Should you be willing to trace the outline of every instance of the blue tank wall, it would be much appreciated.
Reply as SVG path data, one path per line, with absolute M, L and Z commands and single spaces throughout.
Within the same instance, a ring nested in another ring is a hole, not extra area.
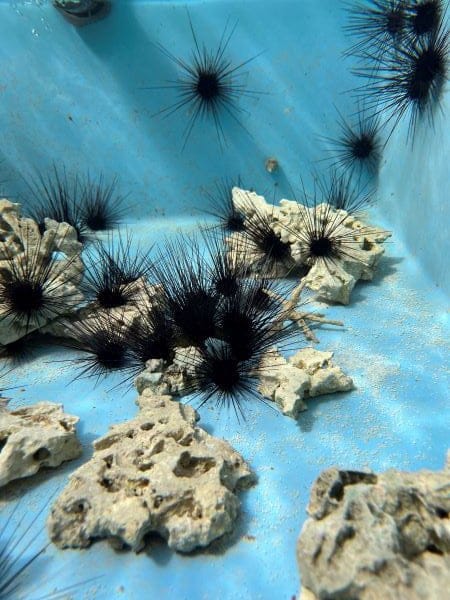
M 299 185 L 300 175 L 307 181 L 311 168 L 322 169 L 326 164 L 317 162 L 327 155 L 320 137 L 336 133 L 336 105 L 345 116 L 353 113 L 355 106 L 349 90 L 359 83 L 349 72 L 351 63 L 340 56 L 347 43 L 341 28 L 346 16 L 338 0 L 266 1 L 144 2 L 116 1 L 109 19 L 81 29 L 71 28 L 47 2 L 2 1 L 1 89 L 3 169 L 12 182 L 8 190 L 21 191 L 15 176 L 63 162 L 70 168 L 119 174 L 124 191 L 129 192 L 133 218 L 162 214 L 198 213 L 205 201 L 201 189 L 210 186 L 217 177 L 242 175 L 248 184 L 277 198 Z M 435 131 L 418 137 L 413 150 L 406 144 L 406 133 L 401 127 L 389 142 L 380 179 L 379 212 L 425 266 L 433 283 L 449 290 L 449 278 L 446 259 L 447 233 L 443 224 L 450 222 L 447 193 L 448 119 L 438 116 Z M 248 88 L 262 92 L 259 97 L 240 101 L 242 127 L 225 117 L 227 146 L 221 151 L 212 124 L 198 123 L 184 152 L 182 136 L 189 115 L 185 109 L 169 118 L 151 116 L 177 100 L 174 91 L 141 89 L 161 85 L 177 76 L 176 68 L 155 46 L 160 42 L 178 56 L 188 56 L 192 47 L 186 5 L 189 9 L 199 39 L 214 48 L 228 18 L 239 21 L 228 51 L 236 62 L 256 57 L 245 69 Z M 265 173 L 264 162 L 269 155 L 278 158 L 282 169 L 276 176 Z

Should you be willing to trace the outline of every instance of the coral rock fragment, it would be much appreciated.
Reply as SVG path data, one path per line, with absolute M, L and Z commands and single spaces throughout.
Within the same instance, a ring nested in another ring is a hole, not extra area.
M 310 593 L 312 599 L 324 598 L 338 600 L 345 598 L 396 600 L 442 600 L 450 589 L 450 453 L 443 471 L 421 471 L 413 473 L 390 470 L 379 475 L 331 468 L 322 473 L 313 486 L 308 511 L 310 517 L 304 525 L 297 545 L 297 557 L 304 589 Z
M 319 351 L 312 348 L 304 348 L 288 359 L 278 356 L 275 364 L 268 364 L 267 368 L 262 371 L 261 377 L 260 392 L 266 397 L 276 402 L 283 414 L 297 419 L 299 412 L 308 409 L 303 399 L 341 391 L 348 391 L 354 388 L 352 379 L 343 373 L 341 369 L 333 364 L 332 359 L 333 353 Z
M 146 388 L 138 399 L 140 411 L 134 419 L 112 427 L 108 433 L 94 443 L 94 456 L 71 475 L 69 484 L 54 504 L 48 522 L 51 540 L 60 547 L 82 548 L 90 545 L 94 539 L 106 538 L 115 545 L 127 546 L 136 552 L 143 548 L 145 534 L 156 533 L 166 539 L 170 548 L 182 552 L 188 552 L 198 547 L 204 547 L 233 528 L 239 512 L 239 500 L 233 492 L 254 482 L 254 476 L 240 455 L 226 442 L 211 436 L 195 425 L 197 417 L 196 412 L 190 407 L 174 401 L 168 396 L 155 396 Z
M 0 487 L 16 479 L 32 476 L 44 467 L 58 467 L 62 462 L 74 459 L 80 456 L 82 451 L 81 446 L 76 436 L 75 424 L 79 421 L 78 417 L 72 416 L 64 413 L 62 405 L 48 402 L 42 402 L 26 407 L 10 411 L 6 406 L 6 402 L 0 400 Z

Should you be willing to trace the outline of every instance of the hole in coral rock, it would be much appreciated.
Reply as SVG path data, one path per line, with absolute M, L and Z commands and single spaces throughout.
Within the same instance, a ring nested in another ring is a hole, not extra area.
M 71 429 L 69 425 L 63 420 L 59 420 L 59 424 L 66 430 L 64 431 L 70 431 Z
M 158 495 L 159 496 L 156 496 L 153 502 L 153 507 L 155 508 L 159 508 L 162 503 L 164 499 L 163 497 Z
M 144 423 L 140 425 L 141 430 L 146 431 L 147 431 L 151 430 L 154 426 L 154 424 L 149 422 L 148 423 Z
M 191 456 L 189 452 L 183 452 L 176 466 L 173 471 L 174 474 L 179 477 L 190 477 L 199 476 L 207 472 L 212 468 L 216 466 L 216 462 L 213 458 L 199 457 Z
M 79 504 L 74 504 L 71 510 L 71 512 L 76 513 L 81 513 L 86 512 L 88 508 L 88 504 L 84 501 L 82 500 L 77 503 Z
M 108 456 L 103 458 L 104 462 L 105 462 L 106 466 L 108 469 L 112 467 L 113 461 L 113 455 L 108 455 Z
M 332 486 L 330 489 L 329 494 L 330 497 L 335 499 L 339 501 L 343 499 L 344 493 L 344 488 L 343 484 L 339 481 L 336 481 Z
M 43 447 L 37 450 L 33 455 L 33 460 L 37 461 L 41 461 L 45 460 L 50 456 L 50 452 L 47 448 Z
M 143 463 L 138 466 L 139 471 L 145 472 L 146 471 L 150 470 L 154 465 L 154 463 L 153 462 L 149 462 L 147 463 Z
M 442 550 L 439 549 L 436 545 L 432 544 L 430 544 L 427 548 L 426 550 L 431 553 L 441 555 L 441 556 L 444 554 Z
M 8 437 L 1 439 L 0 442 L 0 454 L 1 452 L 5 446 L 8 440 Z
M 100 485 L 108 490 L 110 490 L 111 489 L 113 485 L 113 481 L 107 478 L 103 478 L 100 482 Z

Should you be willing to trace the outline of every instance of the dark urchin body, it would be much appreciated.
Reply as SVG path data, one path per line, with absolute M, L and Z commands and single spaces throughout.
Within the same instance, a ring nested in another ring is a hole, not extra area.
M 231 233 L 243 231 L 245 227 L 244 223 L 245 219 L 245 214 L 237 209 L 234 205 L 232 194 L 233 187 L 241 187 L 241 181 L 239 177 L 236 182 L 226 179 L 216 182 L 214 192 L 209 192 L 206 194 L 209 200 L 209 208 L 205 212 L 217 218 L 219 222 L 219 227 L 226 233 Z
M 210 270 L 196 238 L 190 239 L 184 236 L 171 242 L 167 241 L 160 249 L 153 267 L 152 273 L 156 282 L 162 284 L 163 290 L 163 300 L 176 329 L 180 346 L 202 346 L 206 339 L 214 336 L 215 318 L 219 297 L 218 292 L 212 288 L 210 278 Z
M 356 41 L 344 54 L 358 56 L 361 52 L 371 52 L 375 60 L 381 57 L 388 50 L 400 43 L 408 31 L 408 21 L 407 2 L 403 0 L 362 0 L 355 2 L 347 3 L 348 21 L 343 30 L 350 36 L 356 38 Z
M 256 260 L 254 263 L 260 272 L 265 276 L 276 275 L 280 270 L 284 273 L 289 272 L 294 265 L 290 251 L 290 244 L 282 240 L 280 236 L 274 230 L 272 226 L 272 216 L 270 213 L 258 208 L 254 208 L 253 214 L 245 220 L 245 231 L 239 243 L 243 249 L 249 256 L 253 255 Z
M 134 368 L 134 364 L 127 339 L 127 335 L 119 318 L 114 318 L 98 313 L 88 319 L 68 325 L 69 338 L 60 343 L 66 347 L 81 352 L 81 356 L 70 361 L 80 371 L 76 378 L 91 377 L 96 377 L 97 381 L 105 377 L 110 373 L 116 371 L 128 372 Z
M 415 39 L 409 38 L 397 52 L 385 56 L 376 72 L 369 68 L 355 70 L 358 75 L 367 79 L 367 84 L 358 89 L 357 93 L 364 97 L 366 104 L 377 114 L 386 113 L 388 122 L 392 122 L 391 133 L 405 115 L 409 112 L 408 138 L 413 139 L 419 122 L 427 121 L 433 126 L 435 112 L 440 106 L 445 84 L 448 78 L 448 45 L 449 31 L 441 29 L 436 35 Z
M 365 110 L 358 110 L 355 121 L 350 122 L 339 113 L 338 123 L 340 130 L 340 136 L 335 138 L 323 138 L 330 143 L 330 157 L 326 159 L 330 164 L 331 168 L 340 170 L 347 175 L 356 175 L 360 180 L 364 173 L 370 177 L 374 177 L 378 172 L 383 146 L 380 134 L 380 119 L 377 115 L 373 116 L 367 115 Z
M 242 68 L 254 59 L 254 57 L 240 63 L 235 64 L 225 56 L 237 24 L 230 28 L 227 22 L 216 51 L 212 51 L 200 44 L 190 18 L 189 19 L 190 27 L 194 43 L 194 47 L 190 61 L 176 56 L 161 44 L 156 44 L 160 51 L 181 70 L 179 78 L 155 89 L 175 89 L 178 93 L 178 101 L 156 113 L 169 116 L 185 107 L 190 107 L 191 113 L 183 137 L 183 150 L 187 143 L 195 125 L 199 119 L 210 118 L 214 124 L 218 139 L 221 146 L 227 141 L 222 123 L 222 114 L 225 113 L 232 117 L 238 124 L 244 127 L 238 116 L 242 111 L 237 102 L 241 97 L 255 97 L 259 93 L 247 89 L 242 78 Z
M 437 34 L 442 25 L 447 3 L 442 0 L 410 0 L 406 3 L 408 18 L 409 32 L 413 37 L 418 38 L 426 36 L 433 36 Z
M 101 175 L 95 180 L 89 174 L 82 186 L 81 199 L 81 222 L 84 227 L 93 232 L 110 230 L 118 225 L 125 211 L 123 205 L 124 197 L 117 193 L 117 177 L 108 182 Z
M 241 288 L 238 293 L 224 300 L 217 313 L 217 337 L 225 341 L 230 347 L 234 357 L 238 360 L 244 361 L 263 356 L 275 346 L 284 345 L 290 341 L 297 331 L 284 323 L 285 317 L 281 303 L 268 301 L 267 297 L 263 300 L 260 293 L 265 289 L 258 280 L 249 280 Z
M 0 271 L 0 305 L 2 309 L 2 319 L 10 319 L 13 326 L 24 328 L 26 333 L 72 310 L 79 300 L 77 290 L 71 283 L 68 272 L 78 258 L 77 254 L 62 264 L 54 251 L 50 257 L 43 254 L 43 241 L 27 229 L 22 240 L 24 252 L 16 256 L 6 256 L 5 269 Z M 56 236 L 57 231 L 45 234 Z M 75 269 L 75 273 L 79 276 L 79 270 Z M 32 241 L 36 243 L 33 247 Z
M 167 307 L 163 301 L 151 305 L 151 302 L 156 302 L 153 296 L 146 307 L 142 309 L 141 316 L 141 320 L 133 325 L 127 333 L 127 341 L 135 367 L 134 372 L 135 375 L 145 367 L 145 363 L 152 359 L 163 359 L 165 363 L 170 364 L 175 356 L 175 350 L 177 341 L 175 328 Z
M 333 206 L 329 201 L 334 184 L 331 179 L 331 187 L 320 190 L 320 194 L 315 193 L 313 199 L 309 200 L 305 191 L 303 192 L 304 198 L 304 204 L 299 207 L 300 209 L 296 226 L 287 228 L 298 244 L 303 263 L 309 268 L 319 263 L 324 264 L 327 269 L 333 268 L 341 261 L 358 259 L 360 255 L 360 246 L 354 237 L 365 234 L 365 229 L 352 230 L 344 225 L 348 215 L 355 214 L 348 205 L 345 211 L 335 209 L 340 207 Z M 344 179 L 341 183 L 349 182 L 350 186 L 350 180 Z M 340 185 L 339 180 L 336 185 Z
M 209 273 L 208 274 L 210 289 L 215 293 L 221 296 L 226 297 L 232 296 L 237 293 L 247 272 L 246 266 L 240 261 L 236 260 L 230 252 L 226 241 L 226 237 L 222 231 L 218 232 L 214 230 L 202 229 L 201 234 L 203 240 L 206 246 L 208 262 L 207 263 Z
M 120 232 L 113 236 L 108 236 L 106 241 L 97 241 L 88 249 L 85 260 L 86 269 L 82 287 L 87 298 L 95 301 L 98 306 L 105 309 L 117 308 L 132 303 L 136 290 L 136 281 L 147 276 L 151 269 L 150 253 L 151 249 L 146 252 L 142 251 L 139 246 L 133 249 L 133 238 L 127 231 L 124 235 Z
M 244 405 L 252 399 L 264 400 L 258 390 L 259 379 L 258 372 L 260 362 L 256 359 L 245 361 L 236 360 L 230 346 L 221 340 L 215 339 L 210 339 L 201 351 L 199 355 L 189 367 L 193 369 L 194 373 L 185 390 L 198 399 L 201 406 L 213 399 L 219 409 L 232 407 L 237 417 L 245 417 Z

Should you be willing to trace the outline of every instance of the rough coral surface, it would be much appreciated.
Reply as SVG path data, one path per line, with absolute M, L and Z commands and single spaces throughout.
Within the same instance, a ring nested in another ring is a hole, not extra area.
M 173 400 L 168 396 L 156 396 L 147 388 L 137 400 L 141 410 L 134 419 L 112 427 L 108 433 L 94 443 L 94 455 L 89 461 L 72 474 L 68 485 L 53 505 L 48 523 L 51 540 L 61 548 L 89 546 L 94 539 L 106 538 L 114 544 L 125 545 L 138 552 L 143 546 L 145 534 L 154 532 L 166 539 L 170 548 L 182 552 L 188 552 L 198 547 L 204 547 L 223 534 L 232 530 L 239 513 L 240 503 L 234 491 L 254 483 L 254 476 L 242 457 L 225 441 L 215 438 L 196 426 L 197 415 L 193 409 Z
M 31 406 L 9 411 L 5 401 L 0 401 L 0 488 L 13 480 L 31 476 L 38 472 L 42 467 L 58 467 L 62 462 L 74 459 L 81 455 L 82 449 L 76 435 L 75 425 L 79 421 L 78 417 L 64 413 L 62 405 L 48 402 L 41 402 Z
M 288 359 L 278 356 L 276 361 L 261 372 L 260 392 L 266 397 L 276 402 L 283 414 L 297 419 L 299 412 L 308 409 L 304 399 L 341 391 L 348 391 L 354 388 L 352 379 L 332 362 L 333 353 L 320 351 L 310 348 L 304 348 Z
M 13 272 L 33 273 L 43 265 L 43 269 L 57 252 L 61 257 L 53 263 L 44 292 L 50 297 L 58 297 L 60 306 L 54 307 L 50 315 L 45 316 L 41 315 L 38 319 L 22 323 L 9 314 L 7 308 L 0 303 L 0 344 L 5 345 L 20 339 L 32 331 L 42 329 L 54 319 L 72 312 L 83 299 L 79 286 L 82 276 L 83 266 L 80 256 L 82 246 L 77 240 L 75 229 L 66 223 L 57 223 L 46 218 L 45 231 L 41 233 L 38 224 L 30 218 L 22 218 L 19 205 L 3 198 L 0 202 L 0 282 L 7 284 Z
M 307 267 L 309 271 L 304 278 L 307 287 L 316 293 L 317 297 L 328 302 L 335 302 L 349 305 L 352 291 L 358 280 L 372 280 L 381 257 L 384 253 L 383 243 L 391 234 L 385 230 L 374 226 L 369 226 L 356 217 L 340 209 L 333 210 L 329 205 L 320 204 L 314 207 L 308 207 L 296 202 L 284 199 L 280 200 L 279 207 L 268 204 L 263 197 L 251 192 L 235 187 L 233 191 L 233 203 L 238 210 L 245 214 L 247 222 L 252 222 L 256 211 L 269 219 L 271 228 L 278 234 L 282 241 L 290 244 L 291 257 L 296 267 L 300 269 Z M 303 229 L 305 223 L 319 218 L 320 214 L 326 214 L 327 218 L 339 222 L 339 231 L 334 232 L 346 238 L 346 257 L 332 262 L 319 261 L 311 266 L 306 264 L 307 251 L 303 243 L 296 238 L 295 232 Z M 253 253 L 245 232 L 232 234 L 229 239 L 230 252 L 237 256 L 251 267 L 258 257 L 257 251 Z M 282 277 L 292 272 L 293 266 L 287 262 L 285 270 L 280 265 L 276 277 Z
M 312 598 L 332 600 L 350 599 L 367 600 L 442 600 L 449 597 L 450 582 L 450 453 L 443 471 L 422 471 L 411 473 L 392 470 L 379 474 L 339 470 L 335 468 L 328 469 L 321 474 L 313 486 L 308 511 L 310 517 L 304 525 L 297 545 L 297 555 L 303 588 L 312 594 Z

